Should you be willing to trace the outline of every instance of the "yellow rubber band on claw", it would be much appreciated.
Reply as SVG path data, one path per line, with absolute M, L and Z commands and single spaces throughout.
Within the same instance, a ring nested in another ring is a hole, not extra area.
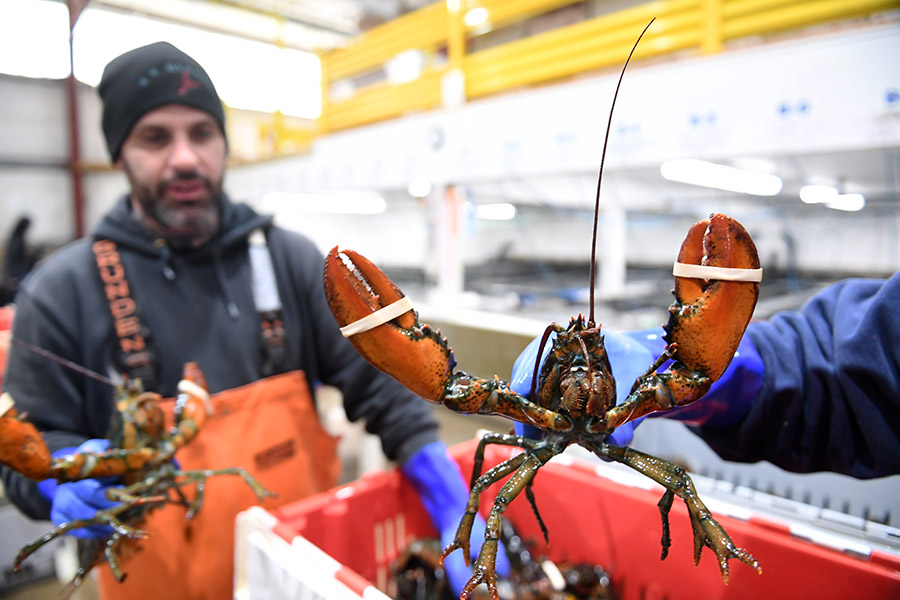
M 398 317 L 408 311 L 413 309 L 413 305 L 409 297 L 405 296 L 400 299 L 352 323 L 340 328 L 341 333 L 345 337 L 349 337 L 367 331 Z
M 762 279 L 762 268 L 754 269 L 729 268 L 690 264 L 675 262 L 673 268 L 673 276 L 680 277 L 714 280 L 754 282 L 760 282 Z

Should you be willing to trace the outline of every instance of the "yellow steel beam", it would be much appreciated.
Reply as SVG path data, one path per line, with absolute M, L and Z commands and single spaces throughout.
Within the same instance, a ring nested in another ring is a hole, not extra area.
M 504 62 L 519 59 L 527 60 L 532 56 L 542 54 L 555 47 L 564 49 L 566 45 L 582 37 L 593 37 L 610 33 L 623 35 L 622 29 L 628 29 L 639 25 L 638 33 L 654 16 L 658 20 L 647 34 L 658 33 L 666 27 L 667 19 L 681 12 L 697 12 L 700 0 L 671 0 L 652 2 L 605 16 L 545 32 L 471 54 L 467 60 L 467 67 L 473 61 L 495 60 Z
M 325 125 L 328 131 L 335 131 L 398 116 L 413 111 L 438 107 L 441 101 L 440 88 L 440 80 L 444 72 L 444 68 L 433 68 L 427 70 L 416 80 L 408 83 L 393 85 L 386 82 L 366 87 L 348 100 L 331 104 Z
M 458 0 L 459 12 L 448 12 L 446 0 L 440 0 L 362 35 L 345 49 L 330 52 L 322 57 L 323 87 L 326 91 L 333 82 L 378 67 L 398 53 L 409 48 L 434 49 L 446 43 L 448 50 L 447 66 L 430 68 L 415 81 L 401 85 L 382 83 L 360 89 L 352 99 L 335 103 L 323 92 L 322 131 L 332 131 L 401 115 L 406 112 L 440 106 L 441 74 L 461 65 L 465 74 L 467 98 L 476 98 L 521 86 L 537 84 L 622 63 L 640 29 L 654 16 L 657 20 L 636 52 L 638 58 L 693 48 L 708 53 L 720 51 L 724 41 L 754 35 L 760 35 L 899 8 L 899 0 L 658 0 L 470 54 L 466 54 L 464 26 L 460 22 L 466 11 L 479 7 L 488 9 L 488 20 L 497 27 L 571 4 L 577 0 Z
M 330 75 L 334 80 L 345 78 L 379 66 L 402 51 L 414 48 L 423 49 L 432 49 L 444 43 L 447 35 L 446 12 L 446 4 L 442 1 L 433 3 L 397 19 L 374 28 L 354 39 L 350 46 L 323 54 L 323 63 L 327 64 Z
M 880 11 L 897 9 L 900 5 L 896 0 L 813 0 L 787 3 L 770 0 L 746 0 L 739 2 L 731 2 L 725 5 L 725 21 L 723 27 L 723 38 L 727 40 L 753 35 L 762 35 L 849 17 L 865 15 Z
M 466 43 L 463 20 L 463 0 L 454 0 L 455 2 L 447 2 L 447 47 L 448 65 L 450 69 L 462 69 L 466 48 Z
M 466 12 L 476 8 L 485 8 L 488 13 L 488 21 L 494 29 L 520 21 L 569 5 L 576 3 L 580 0 L 470 0 L 464 4 Z
M 721 51 L 723 43 L 723 27 L 724 15 L 723 4 L 725 0 L 704 0 L 702 8 L 703 10 L 703 33 L 701 45 L 702 50 L 709 55 Z
M 621 63 L 628 54 L 637 35 L 649 19 L 646 6 L 616 13 L 615 18 L 595 19 L 469 55 L 466 64 L 467 87 L 470 97 L 478 97 L 513 87 L 557 79 L 579 73 Z M 645 57 L 700 45 L 700 30 L 697 23 L 701 16 L 696 0 L 679 0 L 666 3 L 667 9 L 656 21 L 637 50 L 635 57 Z

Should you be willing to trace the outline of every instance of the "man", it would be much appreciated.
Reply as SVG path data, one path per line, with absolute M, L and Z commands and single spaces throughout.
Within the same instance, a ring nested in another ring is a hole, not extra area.
M 322 287 L 323 257 L 305 237 L 274 227 L 271 219 L 230 201 L 222 191 L 227 149 L 223 106 L 202 66 L 170 44 L 157 43 L 125 53 L 106 66 L 99 88 L 103 106 L 103 130 L 112 160 L 127 176 L 132 190 L 104 217 L 91 238 L 76 241 L 45 261 L 18 291 L 14 336 L 88 369 L 115 377 L 141 377 L 145 387 L 173 397 L 185 362 L 198 362 L 214 395 L 215 412 L 197 438 L 176 454 L 183 469 L 243 466 L 279 497 L 266 505 L 272 507 L 333 486 L 339 473 L 334 441 L 319 425 L 309 385 L 319 381 L 341 387 L 349 419 L 366 419 L 367 429 L 379 435 L 386 455 L 402 465 L 444 536 L 463 512 L 467 487 L 437 436 L 437 424 L 425 402 L 366 363 L 342 337 L 327 306 Z M 179 508 L 155 510 L 142 528 L 150 532 L 140 551 L 124 563 L 125 583 L 115 583 L 105 567 L 100 571 L 103 598 L 226 598 L 231 596 L 234 516 L 256 500 L 240 481 L 219 477 L 208 481 L 203 510 L 189 523 Z M 110 420 L 112 388 L 16 345 L 11 349 L 4 387 L 40 429 L 52 451 L 102 448 Z M 42 487 L 5 468 L 2 476 L 9 497 L 27 516 L 61 521 L 89 516 L 109 503 L 103 492 L 109 483 L 92 480 Z M 466 581 L 459 552 L 449 574 L 457 589 Z M 74 534 L 104 536 L 106 532 L 90 528 Z

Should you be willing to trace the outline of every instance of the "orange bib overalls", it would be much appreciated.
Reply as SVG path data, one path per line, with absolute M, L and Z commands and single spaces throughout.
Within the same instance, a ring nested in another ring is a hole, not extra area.
M 262 503 L 265 508 L 272 508 L 333 487 L 338 481 L 340 466 L 336 453 L 337 440 L 323 430 L 318 419 L 309 386 L 302 370 L 278 375 L 211 396 L 215 411 L 196 438 L 175 455 L 183 470 L 243 467 L 268 489 L 279 495 Z M 98 569 L 100 596 L 105 600 L 177 599 L 182 600 L 227 600 L 232 598 L 234 550 L 234 524 L 237 513 L 258 502 L 250 489 L 239 476 L 218 476 L 208 479 L 202 508 L 192 521 L 185 520 L 185 508 L 173 505 L 152 511 L 142 526 L 149 536 L 137 543 L 138 549 L 119 565 L 126 576 L 123 583 L 116 582 L 107 564 Z M 170 420 L 172 405 L 170 401 L 166 409 Z

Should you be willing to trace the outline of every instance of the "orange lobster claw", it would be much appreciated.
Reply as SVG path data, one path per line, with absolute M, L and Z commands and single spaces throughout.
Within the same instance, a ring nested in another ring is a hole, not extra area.
M 713 381 L 719 378 L 730 363 L 755 308 L 759 291 L 759 283 L 750 281 L 709 280 L 675 276 L 675 301 L 669 309 L 670 316 L 666 329 L 666 340 L 677 345 L 676 358 L 689 367 L 702 372 Z M 677 262 L 686 264 L 743 269 L 758 269 L 760 265 L 756 248 L 750 236 L 740 223 L 723 214 L 712 214 L 709 219 L 696 223 L 689 231 L 681 247 Z
M 445 338 L 426 324 L 419 324 L 417 312 L 411 309 L 393 319 L 366 331 L 350 335 L 348 339 L 362 356 L 378 369 L 389 374 L 415 393 L 432 402 L 440 402 L 455 362 Z M 345 327 L 399 300 L 405 296 L 380 269 L 363 256 L 351 250 L 339 251 L 337 246 L 327 254 L 324 271 L 325 292 L 330 307 L 340 326 Z
M 30 423 L 19 417 L 8 393 L 0 397 L 0 403 L 3 407 L 10 406 L 7 410 L 0 409 L 0 441 L 0 463 L 8 466 L 34 480 L 41 480 L 47 477 L 51 467 L 51 454 L 37 429 Z

